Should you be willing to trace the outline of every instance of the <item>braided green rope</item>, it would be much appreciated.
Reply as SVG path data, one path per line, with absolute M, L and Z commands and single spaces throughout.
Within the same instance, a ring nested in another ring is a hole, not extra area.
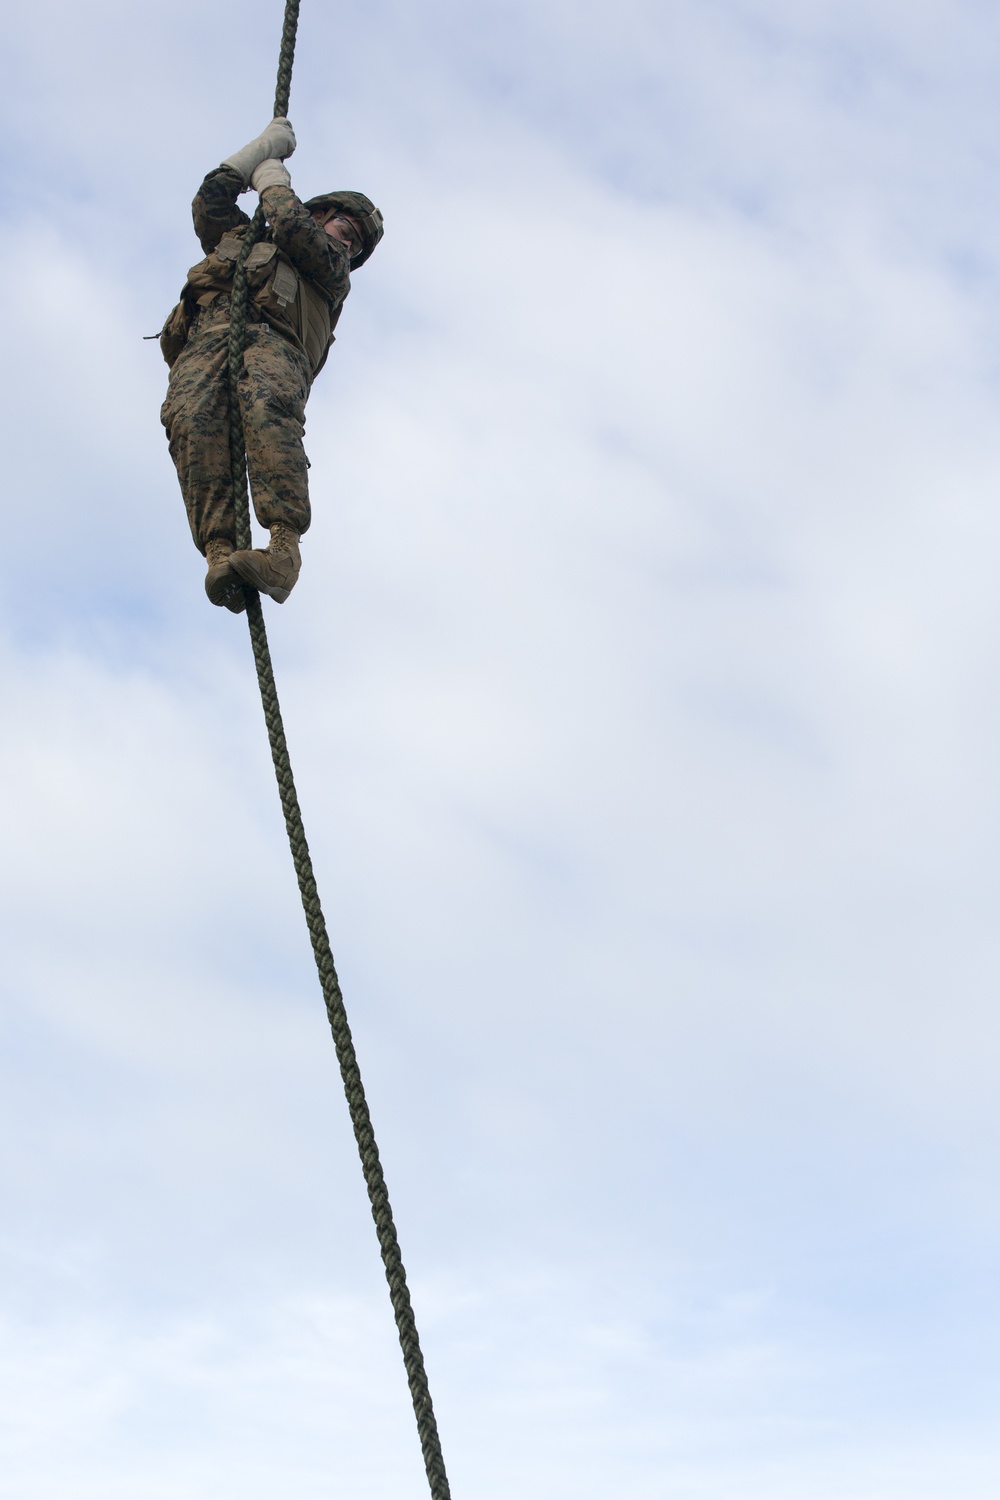
M 294 782 L 273 673 L 260 596 L 254 589 L 246 588 L 247 615 L 261 698 L 285 823 L 302 902 L 368 1192 L 407 1375 L 432 1500 L 450 1500 L 450 1492 L 431 1397 L 389 1198 L 312 866 Z M 231 298 L 229 362 L 230 439 L 238 550 L 252 546 L 245 445 L 238 389 L 246 337 L 247 301 L 246 258 L 265 227 L 263 207 L 258 205 L 237 261 Z M 300 0 L 286 0 L 274 111 L 275 116 L 287 114 Z

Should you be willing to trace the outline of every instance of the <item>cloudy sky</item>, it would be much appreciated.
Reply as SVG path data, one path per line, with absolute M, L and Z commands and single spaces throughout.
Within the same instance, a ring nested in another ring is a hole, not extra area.
M 357 8 L 304 0 L 292 101 L 297 188 L 361 187 L 384 208 L 387 237 L 356 283 L 308 413 L 315 517 L 296 594 L 267 615 L 300 795 L 400 1230 L 456 1500 L 993 1500 L 1000 1488 L 1000 1088 L 1000 277 L 1000 10 L 979 0 L 376 1 Z M 3 671 L 0 1346 L 3 1500 L 417 1500 L 426 1490 L 382 1273 L 279 816 L 244 622 L 208 605 L 158 419 L 167 371 L 151 342 L 198 252 L 187 205 L 204 172 L 262 128 L 271 110 L 280 0 L 50 1 L 9 10 L 3 32 Z

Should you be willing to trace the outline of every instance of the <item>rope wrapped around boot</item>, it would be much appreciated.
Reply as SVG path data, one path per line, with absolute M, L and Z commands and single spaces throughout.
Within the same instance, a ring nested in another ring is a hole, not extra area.
M 420 1344 L 386 1185 L 314 874 L 293 777 L 275 683 L 260 597 L 255 590 L 246 587 L 247 616 L 260 693 L 285 823 L 305 916 L 359 1152 L 394 1313 L 432 1500 L 450 1500 L 450 1491 Z M 264 231 L 265 218 L 262 205 L 258 205 L 236 263 L 230 309 L 229 382 L 230 441 L 236 524 L 236 549 L 241 550 L 252 546 L 246 454 L 238 388 L 246 340 L 247 300 L 246 258 Z M 300 0 L 286 0 L 273 116 L 287 116 Z

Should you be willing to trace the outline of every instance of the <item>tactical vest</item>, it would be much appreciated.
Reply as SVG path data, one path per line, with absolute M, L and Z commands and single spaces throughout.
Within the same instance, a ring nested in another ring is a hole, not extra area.
M 287 256 L 272 241 L 264 240 L 254 245 L 246 260 L 249 300 L 264 318 L 299 345 L 307 357 L 314 378 L 326 360 L 340 308 L 331 316 L 329 303 L 322 293 L 299 274 Z M 168 365 L 172 365 L 184 347 L 198 309 L 209 307 L 219 294 L 231 290 L 236 260 L 242 246 L 245 228 L 225 234 L 216 249 L 190 270 L 180 301 L 169 316 L 160 337 L 161 348 Z

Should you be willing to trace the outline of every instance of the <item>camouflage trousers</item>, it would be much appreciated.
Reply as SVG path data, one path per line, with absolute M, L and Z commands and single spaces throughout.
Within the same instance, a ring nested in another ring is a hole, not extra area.
M 236 539 L 229 438 L 228 323 L 219 319 L 219 308 L 202 312 L 170 373 L 167 397 L 161 411 L 195 543 L 202 552 L 212 538 Z M 254 510 L 262 527 L 282 521 L 300 535 L 310 526 L 306 455 L 303 448 L 304 410 L 310 387 L 310 366 L 300 350 L 264 323 L 249 323 L 239 393 Z

